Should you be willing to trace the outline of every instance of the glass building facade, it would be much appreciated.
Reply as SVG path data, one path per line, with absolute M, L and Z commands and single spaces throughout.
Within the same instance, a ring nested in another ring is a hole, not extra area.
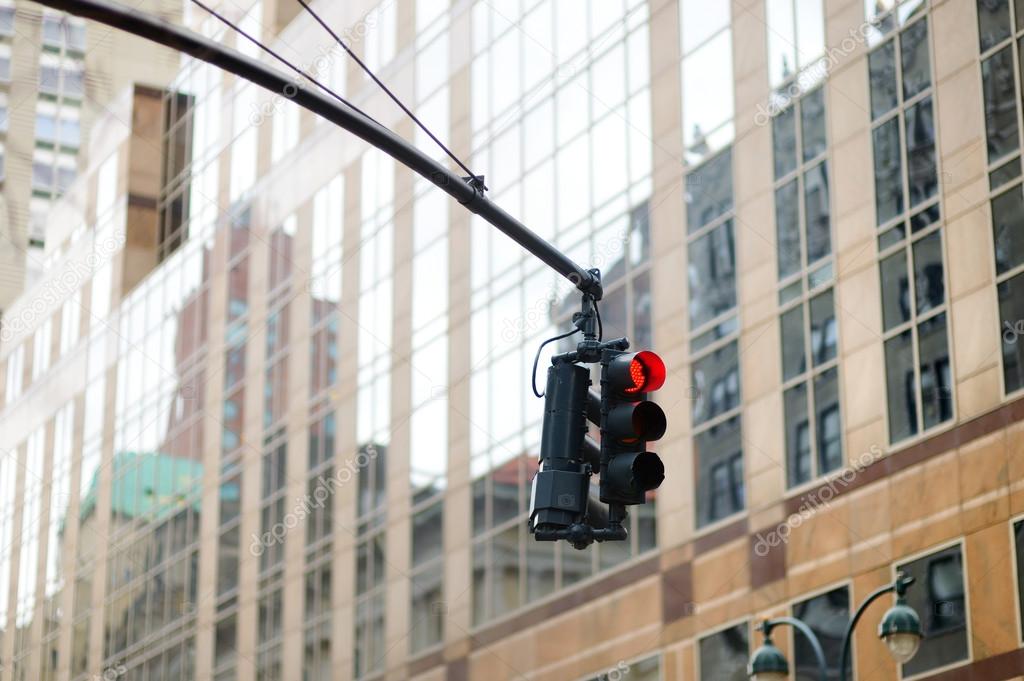
M 666 483 L 628 514 L 628 540 L 575 548 L 534 541 L 526 526 L 531 481 L 537 469 L 543 405 L 528 388 L 538 344 L 569 329 L 580 300 L 571 285 L 411 170 L 275 94 L 183 56 L 167 89 L 134 88 L 110 115 L 133 123 L 124 134 L 93 139 L 91 162 L 49 209 L 48 273 L 5 312 L 0 334 L 0 681 L 92 679 L 314 681 L 407 679 L 742 680 L 764 617 L 799 616 L 819 635 L 836 679 L 845 621 L 867 595 L 902 571 L 917 579 L 908 596 L 928 636 L 918 656 L 899 668 L 872 636 L 856 639 L 853 676 L 911 679 L 1022 668 L 1024 400 L 1024 198 L 1021 181 L 1021 9 L 1009 0 L 706 3 L 695 0 L 516 0 L 507 3 L 385 0 L 316 6 L 359 55 L 487 185 L 490 198 L 580 263 L 602 269 L 604 331 L 664 357 L 669 381 L 655 397 L 668 415 L 668 433 L 653 446 L 666 463 Z M 221 7 L 231 18 L 444 164 L 445 153 L 396 108 L 309 16 L 265 0 Z M 60 95 L 39 108 L 38 130 L 58 156 L 75 138 Z M 197 9 L 184 13 L 189 27 L 262 60 L 269 58 Z M 778 635 L 796 679 L 817 678 L 812 651 L 802 639 Z M 570 343 L 547 345 L 537 372 Z M 67 49 L 47 51 L 61 74 Z

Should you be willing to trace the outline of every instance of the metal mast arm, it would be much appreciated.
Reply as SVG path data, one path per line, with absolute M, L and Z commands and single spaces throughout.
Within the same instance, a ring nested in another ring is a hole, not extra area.
M 600 280 L 487 198 L 482 191 L 389 130 L 319 92 L 307 88 L 257 60 L 230 49 L 193 31 L 129 7 L 103 0 L 40 0 L 40 4 L 117 28 L 190 55 L 276 93 L 293 93 L 289 98 L 299 105 L 336 124 L 384 152 L 431 182 L 508 236 L 571 282 L 580 290 L 598 300 L 603 296 Z

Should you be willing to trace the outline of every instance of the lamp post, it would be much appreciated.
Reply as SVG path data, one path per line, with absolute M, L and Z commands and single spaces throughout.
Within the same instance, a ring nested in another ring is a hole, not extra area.
M 890 653 L 898 663 L 908 662 L 916 654 L 923 636 L 918 615 L 906 602 L 905 593 L 915 579 L 899 573 L 893 582 L 874 591 L 857 609 L 847 626 L 842 644 L 839 671 L 839 681 L 846 681 L 846 672 L 854 628 L 869 605 L 883 595 L 891 592 L 895 592 L 895 602 L 882 618 L 879 627 L 879 637 L 884 640 Z M 784 654 L 771 640 L 771 630 L 780 624 L 792 626 L 804 635 L 810 643 L 816 657 L 821 681 L 827 681 L 827 665 L 821 644 L 814 632 L 801 620 L 790 617 L 779 617 L 763 621 L 760 628 L 764 635 L 763 644 L 752 654 L 748 667 L 748 675 L 752 681 L 783 681 L 788 677 L 789 667 Z

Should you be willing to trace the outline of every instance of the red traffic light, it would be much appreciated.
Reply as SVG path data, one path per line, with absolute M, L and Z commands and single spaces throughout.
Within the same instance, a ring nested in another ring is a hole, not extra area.
M 624 354 L 614 359 L 615 371 L 615 387 L 624 394 L 630 395 L 655 391 L 663 387 L 666 377 L 666 369 L 663 361 L 658 355 L 650 351 L 643 351 L 631 354 Z

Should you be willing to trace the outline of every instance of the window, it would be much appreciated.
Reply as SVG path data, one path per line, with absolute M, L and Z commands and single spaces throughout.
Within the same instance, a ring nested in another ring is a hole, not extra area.
M 839 663 L 843 641 L 850 615 L 849 592 L 847 587 L 843 586 L 807 600 L 793 604 L 793 616 L 807 624 L 816 635 L 822 647 L 828 667 L 829 678 L 838 678 Z M 795 681 L 819 681 L 817 659 L 811 646 L 805 636 L 794 631 L 793 635 Z M 846 677 L 852 679 L 852 664 L 848 661 Z
M 877 26 L 891 28 L 891 35 L 868 55 L 875 178 L 876 218 L 880 233 L 878 238 L 890 441 L 895 443 L 953 419 L 953 402 L 947 330 L 945 275 L 933 117 L 928 16 L 923 12 L 905 20 L 902 13 L 875 18 Z M 895 20 L 900 19 L 904 27 L 896 32 Z
M 969 655 L 965 585 L 964 581 L 962 548 L 959 544 L 897 567 L 908 576 L 915 578 L 916 582 L 906 595 L 908 604 L 920 615 L 924 636 L 916 656 L 909 662 L 903 665 L 903 677 L 947 666 L 967 659 Z
M 1013 531 L 1015 558 L 1017 590 L 1018 608 L 1018 612 L 1021 618 L 1021 631 L 1024 632 L 1024 520 L 1018 520 L 1013 526 Z M 2 515 L 0 515 L 0 521 L 2 521 Z M 4 581 L 0 578 L 0 584 Z
M 59 355 L 63 356 L 71 350 L 77 343 L 80 335 L 82 305 L 81 300 L 81 289 L 76 289 L 67 300 L 63 302 L 61 311 Z
M 736 258 L 734 241 L 731 149 L 727 149 L 686 175 L 690 306 L 691 385 L 695 393 L 692 409 L 697 487 L 697 523 L 699 527 L 721 520 L 745 508 L 740 421 L 741 391 L 736 304 Z
M 36 380 L 44 374 L 49 369 L 50 361 L 52 354 L 52 317 L 48 317 L 36 330 L 34 335 L 33 346 L 32 381 Z
M 733 626 L 700 639 L 698 645 L 699 681 L 746 681 L 747 677 L 746 668 L 750 657 L 748 624 L 744 622 Z
M 793 98 L 790 105 L 772 119 L 778 271 L 787 483 L 790 487 L 804 483 L 842 466 L 842 434 L 839 404 L 837 348 L 838 336 L 834 300 L 834 263 L 832 247 L 824 88 L 820 87 Z
M 371 72 L 377 73 L 391 61 L 395 55 L 397 31 L 397 7 L 398 3 L 393 0 L 383 0 L 379 5 L 366 14 L 362 23 L 365 28 L 365 34 L 363 56 L 363 61 Z M 369 78 L 364 71 L 364 78 Z
M 707 3 L 700 0 L 681 0 L 680 9 L 683 60 L 682 68 L 683 134 L 687 164 L 697 164 L 730 144 L 734 135 L 734 108 L 732 46 L 729 3 Z
M 312 246 L 309 288 L 312 306 L 310 352 L 311 371 L 310 380 L 311 395 L 317 395 L 333 385 L 337 379 L 339 312 L 342 284 L 342 246 L 344 230 L 344 214 L 345 192 L 344 176 L 340 174 L 315 194 L 313 202 Z
M 24 344 L 20 344 L 8 355 L 5 379 L 5 400 L 8 405 L 12 404 L 21 394 L 23 388 L 24 374 Z
M 815 64 L 824 52 L 825 44 L 823 8 L 821 0 L 802 1 L 794 0 L 768 0 L 766 7 L 766 19 L 769 59 L 769 80 L 772 87 L 776 88 L 792 78 L 799 72 Z
M 977 3 L 985 117 L 993 235 L 1002 344 L 1004 390 L 1008 394 L 1020 391 L 1024 386 L 1024 288 L 1024 220 L 1024 187 L 1021 183 L 1020 90 L 1021 59 L 1024 46 L 1024 6 L 1004 0 L 985 0 Z

